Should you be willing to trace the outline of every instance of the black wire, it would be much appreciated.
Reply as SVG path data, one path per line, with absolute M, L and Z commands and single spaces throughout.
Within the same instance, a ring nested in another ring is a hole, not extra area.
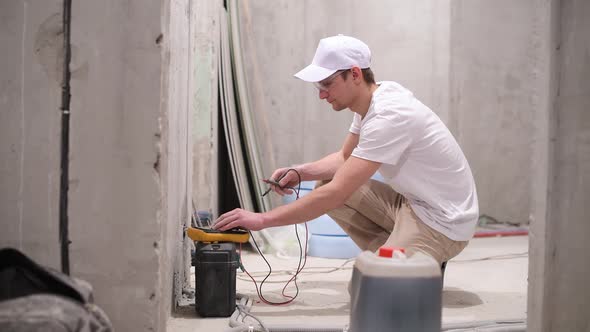
M 301 265 L 302 261 L 303 251 L 300 238 L 298 232 L 297 225 L 294 225 L 295 229 L 295 232 L 299 247 L 300 247 L 300 257 L 298 266 L 294 279 L 293 279 L 296 286 L 297 292 L 298 295 L 297 276 L 301 271 L 303 267 Z M 296 191 L 295 190 L 294 188 L 289 188 L 296 192 L 296 195 L 296 200 L 300 198 L 299 197 L 301 186 L 301 180 L 302 180 L 299 172 L 295 169 L 291 168 L 292 169 L 288 169 L 280 178 L 279 181 L 287 175 L 289 171 L 294 171 L 298 178 L 298 186 Z
M 63 0 L 63 17 L 62 17 L 64 32 L 63 44 L 64 56 L 63 76 L 61 102 L 61 126 L 61 140 L 60 163 L 60 185 L 59 190 L 60 194 L 59 207 L 59 236 L 61 259 L 61 266 L 63 274 L 70 275 L 69 246 L 71 242 L 69 238 L 68 194 L 69 188 L 69 169 L 70 119 L 70 79 L 71 75 L 69 67 L 71 60 L 71 42 L 70 38 L 71 22 L 71 0 Z
M 258 292 L 260 297 L 264 302 L 276 305 L 285 304 L 292 302 L 299 294 L 299 290 L 297 282 L 297 276 L 303 269 L 302 265 L 303 255 L 304 255 L 303 250 L 296 223 L 294 226 L 297 239 L 300 251 L 298 267 L 297 267 L 295 275 L 293 278 L 296 290 L 295 294 L 290 300 L 282 302 L 274 302 L 270 301 L 265 298 L 262 293 L 262 288 L 264 283 L 269 277 L 272 273 L 272 268 L 270 264 L 260 249 L 257 243 L 250 230 L 248 231 L 253 241 L 258 252 L 265 262 L 269 268 L 269 272 L 262 281 L 260 285 L 260 291 Z M 282 189 L 290 189 L 294 191 L 296 196 L 296 200 L 298 201 L 301 187 L 301 177 L 298 171 L 292 168 L 286 171 L 278 180 L 279 181 L 287 175 L 290 171 L 294 171 L 297 175 L 299 183 L 296 189 L 292 187 L 279 187 Z

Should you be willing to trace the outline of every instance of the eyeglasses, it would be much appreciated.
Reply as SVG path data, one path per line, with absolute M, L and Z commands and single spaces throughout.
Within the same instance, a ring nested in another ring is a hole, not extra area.
M 327 91 L 330 87 L 332 83 L 335 78 L 341 75 L 348 70 L 339 70 L 327 78 L 319 82 L 315 82 L 313 83 L 315 87 L 319 90 L 323 91 Z

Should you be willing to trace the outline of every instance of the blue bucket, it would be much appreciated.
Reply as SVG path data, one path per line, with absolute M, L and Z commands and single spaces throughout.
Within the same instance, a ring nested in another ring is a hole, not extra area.
M 331 258 L 337 258 L 346 259 L 355 257 L 361 252 L 360 248 L 356 245 L 338 224 L 328 215 L 324 214 L 308 222 L 309 231 L 311 235 L 308 247 L 308 255 L 316 257 Z M 315 181 L 302 181 L 300 191 L 300 197 L 307 195 L 315 188 Z M 283 196 L 284 205 L 290 203 L 296 200 L 296 194 Z

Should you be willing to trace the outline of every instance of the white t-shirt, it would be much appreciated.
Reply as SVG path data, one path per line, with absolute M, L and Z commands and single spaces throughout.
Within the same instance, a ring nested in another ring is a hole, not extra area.
M 416 214 L 424 223 L 455 241 L 465 241 L 472 238 L 479 215 L 478 202 L 475 183 L 468 163 L 458 144 L 448 129 L 436 114 L 414 97 L 411 91 L 394 82 L 381 82 L 374 93 L 367 113 L 363 118 L 355 112 L 350 132 L 360 135 L 358 144 L 351 154 L 356 157 L 382 163 L 379 171 L 397 193 L 403 194 Z

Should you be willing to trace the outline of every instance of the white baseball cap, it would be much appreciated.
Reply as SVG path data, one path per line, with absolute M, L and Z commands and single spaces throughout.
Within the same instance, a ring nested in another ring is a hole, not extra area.
M 371 55 L 369 47 L 363 42 L 355 38 L 338 34 L 340 35 L 325 38 L 320 40 L 311 64 L 294 75 L 296 77 L 308 82 L 318 82 L 327 78 L 339 70 L 345 70 L 357 66 L 363 69 L 370 67 Z

